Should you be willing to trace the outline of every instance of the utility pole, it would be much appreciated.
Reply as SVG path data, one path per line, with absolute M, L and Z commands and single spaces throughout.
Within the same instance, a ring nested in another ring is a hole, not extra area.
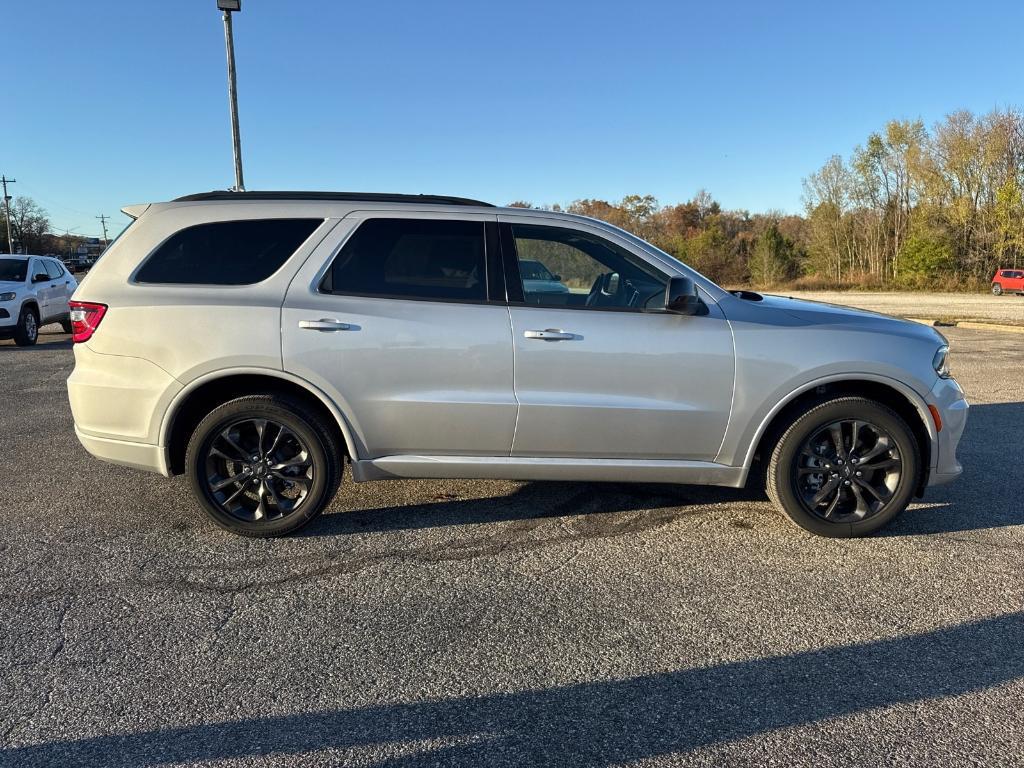
M 241 11 L 241 0 L 217 0 L 218 9 L 223 11 L 223 19 L 226 49 L 229 105 L 231 123 L 235 178 L 234 191 L 244 191 L 244 184 L 242 166 L 239 123 L 238 118 L 236 74 L 233 38 L 232 13 Z
M 110 218 L 103 214 L 94 217 L 100 220 L 102 225 L 103 231 L 103 238 L 104 250 L 108 245 L 106 221 Z
M 5 216 L 9 253 L 13 255 L 14 251 L 11 230 L 10 205 L 11 196 L 8 195 L 7 186 L 10 183 L 15 183 L 16 179 L 9 179 L 4 175 L 0 175 L 0 180 L 2 180 L 3 194 L 5 209 Z

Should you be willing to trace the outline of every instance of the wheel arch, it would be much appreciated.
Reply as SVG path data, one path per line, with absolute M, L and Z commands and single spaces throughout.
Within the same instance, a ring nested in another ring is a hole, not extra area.
M 177 394 L 168 407 L 161 424 L 159 442 L 167 456 L 167 465 L 171 474 L 181 474 L 184 470 L 185 449 L 192 432 L 201 419 L 215 407 L 234 398 L 260 392 L 273 392 L 287 395 L 302 400 L 320 412 L 336 429 L 336 437 L 340 439 L 347 455 L 353 460 L 358 458 L 354 434 L 346 417 L 324 393 L 303 379 L 278 370 L 254 368 L 219 371 L 197 378 Z
M 938 438 L 934 422 L 925 400 L 910 387 L 898 381 L 882 376 L 864 374 L 854 377 L 830 377 L 810 382 L 796 389 L 774 407 L 763 420 L 749 447 L 744 462 L 744 482 L 757 461 L 763 462 L 785 430 L 799 414 L 818 403 L 844 396 L 859 396 L 875 400 L 889 407 L 904 419 L 915 435 L 922 454 L 922 470 L 916 491 L 918 496 L 922 494 L 937 455 Z

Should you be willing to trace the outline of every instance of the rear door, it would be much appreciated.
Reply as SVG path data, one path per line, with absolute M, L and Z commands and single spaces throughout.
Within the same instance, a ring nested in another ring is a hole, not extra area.
M 50 316 L 53 317 L 65 314 L 69 311 L 67 304 L 73 290 L 71 277 L 63 266 L 53 259 L 43 259 L 44 266 L 51 279 L 51 299 Z
M 392 455 L 446 455 L 509 456 L 516 421 L 511 333 L 494 215 L 380 211 L 363 211 L 348 215 L 302 267 L 290 286 L 281 315 L 284 369 L 312 382 L 333 398 L 350 422 L 361 459 Z
M 512 261 L 507 276 L 515 353 L 515 391 L 521 407 L 512 452 L 514 456 L 539 457 L 696 460 L 713 461 L 721 445 L 730 414 L 733 389 L 734 357 L 731 331 L 722 312 L 709 300 L 701 316 L 684 316 L 662 312 L 668 274 L 601 230 L 570 221 L 553 227 L 550 219 L 501 215 L 502 254 Z M 521 278 L 520 261 L 541 263 L 563 289 L 558 292 L 537 288 Z

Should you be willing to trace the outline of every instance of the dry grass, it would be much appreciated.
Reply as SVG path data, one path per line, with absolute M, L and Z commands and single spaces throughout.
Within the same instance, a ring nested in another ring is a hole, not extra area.
M 989 281 L 975 278 L 959 278 L 947 275 L 933 277 L 926 279 L 906 279 L 899 281 L 882 281 L 875 275 L 864 274 L 851 276 L 840 281 L 820 275 L 806 275 L 793 280 L 769 284 L 752 284 L 735 287 L 766 291 L 879 291 L 886 292 L 925 291 L 941 293 L 965 293 L 988 292 L 990 288 Z

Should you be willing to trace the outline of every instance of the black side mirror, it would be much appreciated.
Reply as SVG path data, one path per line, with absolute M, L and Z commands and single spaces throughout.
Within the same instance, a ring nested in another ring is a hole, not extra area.
M 44 273 L 36 273 L 32 279 L 32 283 L 37 283 L 46 282 L 50 280 L 48 274 Z
M 687 277 L 671 277 L 665 292 L 665 311 L 685 315 L 696 315 L 699 309 L 700 301 L 696 287 L 692 279 Z

